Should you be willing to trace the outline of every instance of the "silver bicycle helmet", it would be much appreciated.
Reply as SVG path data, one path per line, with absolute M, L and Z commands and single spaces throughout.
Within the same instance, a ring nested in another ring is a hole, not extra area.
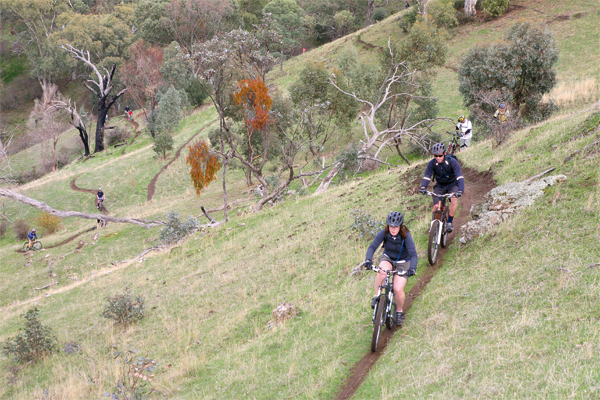
M 394 211 L 389 214 L 387 218 L 386 223 L 388 226 L 395 226 L 393 227 L 401 226 L 403 223 L 404 219 L 403 215 L 399 212 Z
M 442 143 L 435 143 L 432 148 L 432 152 L 434 155 L 437 154 L 442 154 L 444 153 L 446 149 L 444 144 Z

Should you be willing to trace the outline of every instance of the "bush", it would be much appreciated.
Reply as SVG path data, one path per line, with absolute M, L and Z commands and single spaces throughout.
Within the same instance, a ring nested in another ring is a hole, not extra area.
M 386 18 L 387 14 L 386 10 L 385 10 L 381 8 L 376 8 L 372 15 L 372 21 L 377 21 L 379 22 Z
M 61 218 L 45 212 L 43 212 L 35 220 L 36 224 L 40 226 L 44 229 L 46 233 L 51 234 L 55 233 L 60 227 L 60 224 L 62 220 Z
M 145 301 L 143 297 L 139 296 L 133 297 L 129 288 L 125 288 L 123 295 L 107 296 L 107 300 L 108 304 L 106 304 L 104 310 L 101 315 L 102 317 L 113 320 L 116 325 L 120 325 L 124 328 L 140 320 L 145 316 L 144 311 L 144 305 Z
M 337 158 L 337 160 L 340 164 L 338 175 L 339 179 L 343 181 L 347 180 L 350 176 L 350 175 L 354 175 L 358 172 L 361 165 L 361 162 L 358 157 L 359 155 L 359 148 L 356 144 L 352 144 L 351 146 L 341 151 Z
M 482 5 L 482 9 L 488 14 L 495 17 L 498 17 L 504 14 L 508 9 L 509 4 L 509 0 L 483 0 Z
M 166 133 L 158 134 L 154 139 L 154 143 L 153 150 L 160 156 L 164 159 L 166 158 L 166 154 L 173 149 L 174 140 L 171 135 Z
M 116 128 L 109 130 L 106 135 L 107 141 L 108 146 L 113 146 L 120 143 L 126 142 L 130 138 L 131 134 L 129 130 L 127 130 L 117 127 Z
M 5 236 L 7 228 L 7 222 L 5 221 L 0 221 L 0 238 L 3 238 Z
M 195 230 L 198 225 L 198 221 L 192 216 L 188 216 L 186 222 L 181 221 L 179 214 L 175 211 L 171 211 L 166 213 L 167 222 L 164 228 L 162 228 L 159 234 L 159 239 L 164 243 L 173 243 L 177 242 Z
M 377 234 L 385 227 L 385 223 L 374 218 L 368 212 L 358 209 L 351 210 L 351 214 L 354 218 L 354 223 L 349 227 L 357 232 L 360 238 L 364 238 L 369 240 L 373 240 Z
M 428 12 L 433 18 L 436 26 L 449 28 L 458 25 L 458 21 L 456 15 L 456 11 L 453 6 L 451 1 L 449 0 L 445 2 L 440 2 L 434 3 L 429 7 Z
M 8 357 L 12 357 L 16 362 L 20 363 L 35 362 L 47 355 L 55 351 L 56 347 L 56 340 L 50 328 L 41 324 L 38 320 L 38 309 L 34 307 L 33 309 L 28 310 L 24 317 L 27 320 L 24 331 L 13 338 L 9 338 L 3 345 L 3 353 Z
M 17 239 L 22 240 L 26 240 L 28 234 L 30 230 L 30 226 L 28 222 L 23 219 L 19 219 L 15 221 L 14 225 L 14 229 Z
M 185 90 L 188 95 L 190 104 L 194 107 L 198 107 L 202 105 L 207 98 L 208 94 L 204 89 L 202 85 L 198 79 L 192 79 L 189 85 Z
M 416 22 L 418 14 L 418 7 L 414 6 L 408 9 L 408 10 L 403 16 L 399 23 L 400 28 L 404 31 L 402 32 L 408 33 L 413 24 Z

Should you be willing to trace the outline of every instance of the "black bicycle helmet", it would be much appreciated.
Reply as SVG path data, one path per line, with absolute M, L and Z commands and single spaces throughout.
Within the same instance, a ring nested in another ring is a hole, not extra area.
M 389 214 L 387 218 L 386 223 L 388 226 L 395 226 L 393 227 L 401 226 L 403 223 L 404 219 L 403 215 L 399 212 L 394 211 Z
M 442 143 L 435 143 L 432 148 L 432 152 L 434 155 L 437 154 L 442 154 L 444 153 L 446 149 L 444 144 Z

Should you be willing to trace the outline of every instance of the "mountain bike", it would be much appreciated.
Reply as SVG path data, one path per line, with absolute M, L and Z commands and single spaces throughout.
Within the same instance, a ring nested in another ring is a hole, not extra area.
M 372 321 L 374 326 L 371 347 L 371 352 L 376 352 L 378 345 L 381 330 L 383 325 L 385 325 L 387 329 L 391 330 L 395 324 L 396 308 L 394 300 L 393 285 L 393 279 L 394 275 L 403 276 L 407 276 L 408 271 L 394 271 L 396 270 L 387 271 L 374 266 L 372 270 L 378 273 L 380 272 L 386 274 L 385 282 L 379 287 L 377 297 L 378 299 L 374 309 Z M 405 261 L 399 261 L 397 264 L 403 263 Z
M 43 247 L 42 243 L 40 241 L 36 240 L 32 243 L 32 245 L 33 246 L 29 247 L 29 243 L 28 241 L 24 243 L 23 247 L 23 251 L 28 252 L 26 251 L 32 250 L 37 251 L 42 249 Z
M 457 196 L 453 193 L 450 193 L 441 195 L 437 195 L 432 192 L 428 191 L 424 194 L 427 196 L 435 196 L 441 199 L 441 210 L 435 211 L 435 215 L 430 224 L 428 247 L 428 260 L 430 265 L 434 265 L 437 260 L 437 256 L 439 247 L 445 248 L 447 245 L 447 241 L 448 233 L 446 229 L 446 225 L 448 216 L 448 210 L 445 204 L 445 199 Z
M 461 135 L 447 131 L 445 132 L 451 135 L 452 135 L 452 140 L 449 142 L 448 147 L 447 153 L 449 154 L 453 154 L 460 151 L 460 139 Z
M 103 204 L 104 198 L 97 200 L 97 208 L 98 210 L 102 210 L 103 208 Z

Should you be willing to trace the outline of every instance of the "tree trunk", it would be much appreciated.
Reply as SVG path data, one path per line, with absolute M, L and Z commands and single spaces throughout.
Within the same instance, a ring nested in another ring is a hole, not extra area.
M 98 113 L 96 129 L 95 138 L 95 153 L 99 152 L 104 151 L 105 147 L 104 146 L 104 140 L 105 126 L 106 116 L 108 112 L 108 108 L 106 104 L 106 98 L 100 98 L 98 106 Z
M 465 15 L 470 16 L 472 16 L 476 14 L 476 6 L 477 0 L 465 0 L 464 11 Z
M 84 128 L 77 127 L 79 134 L 80 137 L 84 147 L 84 157 L 90 156 L 89 140 L 87 132 Z
M 324 180 L 320 185 L 313 195 L 318 195 L 325 192 L 327 189 L 332 180 L 334 179 L 338 172 L 340 167 L 340 163 L 336 163 L 327 175 Z
M 25 196 L 11 190 L 0 188 L 0 197 L 6 197 L 25 204 L 29 205 L 47 213 L 63 218 L 71 217 L 75 217 L 94 220 L 101 219 L 117 223 L 132 223 L 147 228 L 155 226 L 163 226 L 165 222 L 153 220 L 144 220 L 136 218 L 117 218 L 102 214 L 91 214 L 74 211 L 66 211 L 56 210 L 48 206 L 45 202 L 41 202 Z
M 401 140 L 396 140 L 395 142 L 395 146 L 398 153 L 401 158 L 410 166 L 411 164 L 408 159 L 404 156 L 400 149 Z

